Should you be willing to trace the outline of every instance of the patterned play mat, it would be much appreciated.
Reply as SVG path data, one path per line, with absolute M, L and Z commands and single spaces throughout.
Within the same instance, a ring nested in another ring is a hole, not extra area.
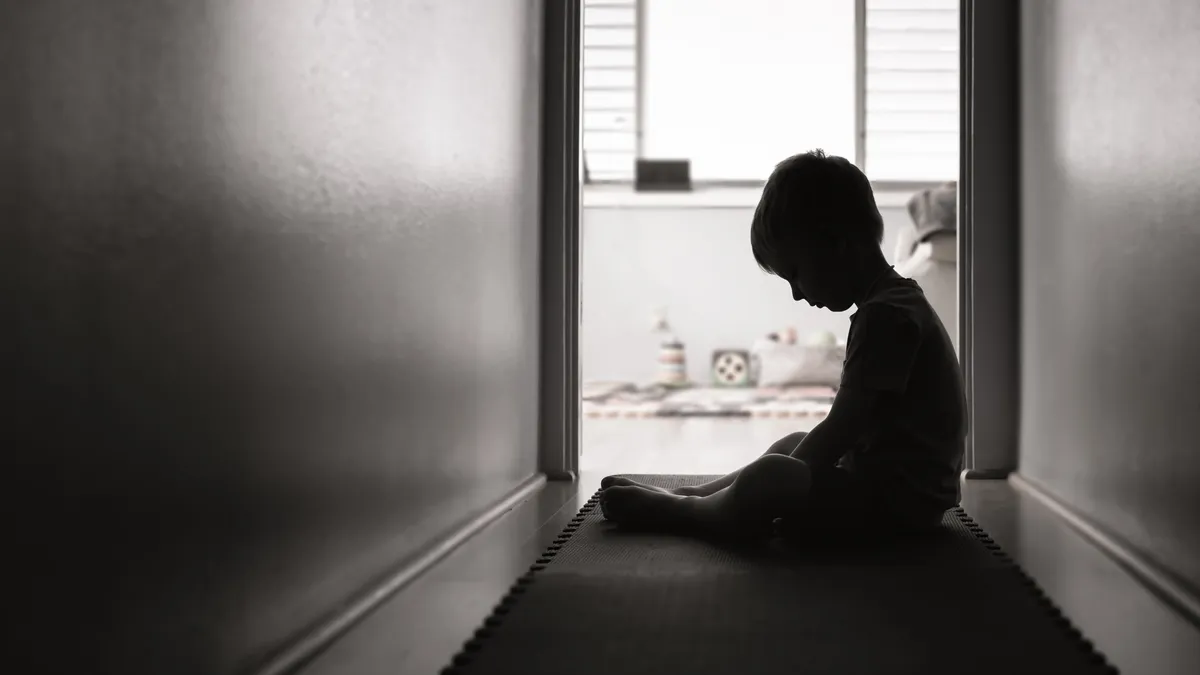
M 583 385 L 582 415 L 591 418 L 707 417 L 802 417 L 827 415 L 836 391 L 829 387 L 736 388 L 715 388 L 695 387 L 676 389 L 657 386 L 640 388 L 630 384 L 594 382 Z

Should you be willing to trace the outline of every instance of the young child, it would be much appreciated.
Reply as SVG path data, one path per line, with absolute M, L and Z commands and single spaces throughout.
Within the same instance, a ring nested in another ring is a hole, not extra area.
M 948 333 L 916 283 L 897 274 L 880 251 L 884 227 L 867 177 L 849 161 L 818 150 L 784 159 L 770 176 L 751 224 L 751 247 L 759 267 L 789 283 L 794 300 L 840 313 L 854 306 L 840 387 L 828 416 L 808 433 L 796 432 L 777 441 L 763 456 L 741 469 L 705 485 L 667 491 L 614 476 L 603 479 L 600 505 L 606 518 L 622 525 L 698 535 L 768 537 L 778 533 L 797 536 L 820 533 L 904 531 L 938 526 L 944 512 L 957 504 L 967 422 L 961 371 Z

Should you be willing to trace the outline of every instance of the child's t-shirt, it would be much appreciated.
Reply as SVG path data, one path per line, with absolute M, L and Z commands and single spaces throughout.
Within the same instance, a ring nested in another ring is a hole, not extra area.
M 841 381 L 842 387 L 876 391 L 881 396 L 876 418 L 860 448 L 850 451 L 841 463 L 868 482 L 885 507 L 907 520 L 928 522 L 958 504 L 961 496 L 959 478 L 962 469 L 967 423 L 965 395 L 960 365 L 946 329 L 916 282 L 892 274 L 878 284 L 869 300 L 860 304 L 852 317 Z

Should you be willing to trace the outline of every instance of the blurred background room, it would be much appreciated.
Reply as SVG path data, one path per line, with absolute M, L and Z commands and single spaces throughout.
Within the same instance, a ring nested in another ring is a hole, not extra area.
M 815 148 L 853 160 L 872 180 L 885 225 L 884 253 L 900 272 L 919 281 L 951 334 L 957 336 L 955 203 L 959 164 L 958 0 L 585 0 L 583 37 L 581 263 L 582 470 L 630 472 L 723 473 L 746 462 L 783 434 L 812 428 L 829 409 L 839 378 L 851 312 L 836 314 L 793 301 L 786 283 L 759 270 L 749 250 L 749 225 L 764 182 L 778 160 Z

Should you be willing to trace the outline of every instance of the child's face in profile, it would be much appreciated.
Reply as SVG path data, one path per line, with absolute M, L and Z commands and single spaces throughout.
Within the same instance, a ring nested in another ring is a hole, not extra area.
M 797 246 L 786 269 L 778 272 L 779 276 L 790 284 L 795 302 L 804 301 L 817 308 L 826 308 L 834 312 L 841 312 L 850 308 L 854 303 L 846 272 L 851 266 L 847 256 L 849 250 L 844 241 L 818 235 L 808 237 Z

